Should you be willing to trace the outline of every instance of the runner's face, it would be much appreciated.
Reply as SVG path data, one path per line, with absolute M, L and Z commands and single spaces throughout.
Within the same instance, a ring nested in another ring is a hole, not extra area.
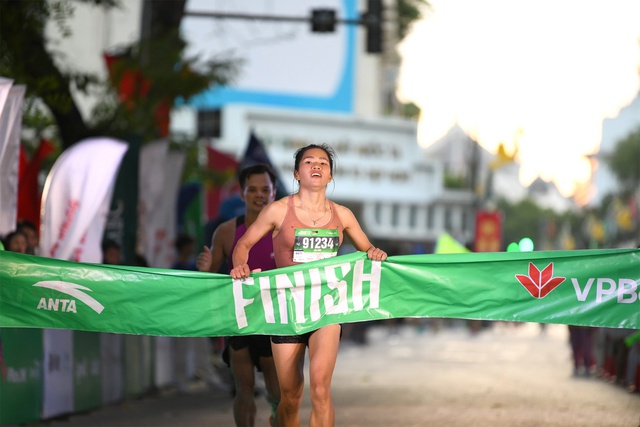
M 305 152 L 300 163 L 297 171 L 294 171 L 294 178 L 299 181 L 301 186 L 305 185 L 326 187 L 326 186 L 332 179 L 331 169 L 328 155 L 323 149 L 317 148 L 311 148 Z
M 266 205 L 274 200 L 275 196 L 275 189 L 268 173 L 263 173 L 261 174 L 253 174 L 248 177 L 245 182 L 245 187 L 242 193 L 242 198 L 246 206 L 247 212 L 259 213 Z

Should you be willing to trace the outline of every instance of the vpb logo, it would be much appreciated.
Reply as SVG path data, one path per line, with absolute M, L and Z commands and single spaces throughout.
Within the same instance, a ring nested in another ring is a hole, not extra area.
M 593 290 L 595 293 L 595 301 L 599 303 L 605 300 L 616 298 L 618 303 L 626 304 L 640 302 L 640 288 L 638 279 L 622 278 L 617 279 L 598 277 L 594 278 L 587 278 L 582 284 L 578 278 L 570 278 L 578 301 L 586 301 Z M 533 263 L 529 263 L 528 275 L 516 274 L 515 277 L 532 296 L 537 299 L 543 298 L 555 289 L 567 279 L 564 277 L 554 277 L 554 262 L 547 265 L 544 269 L 540 270 Z
M 529 275 L 516 274 L 517 279 L 534 298 L 540 299 L 545 297 L 553 290 L 567 279 L 564 277 L 553 277 L 553 263 L 551 263 L 541 271 L 532 263 L 529 263 Z

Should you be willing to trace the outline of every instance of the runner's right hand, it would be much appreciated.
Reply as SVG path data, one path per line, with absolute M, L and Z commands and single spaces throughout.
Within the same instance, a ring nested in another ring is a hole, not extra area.
M 231 277 L 234 279 L 241 279 L 249 277 L 251 271 L 248 265 L 249 264 L 242 264 L 233 268 L 230 272 Z

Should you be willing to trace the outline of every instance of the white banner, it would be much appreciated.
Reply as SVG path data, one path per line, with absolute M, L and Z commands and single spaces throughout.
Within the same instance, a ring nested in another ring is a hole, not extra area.
M 43 192 L 40 247 L 42 256 L 79 262 L 102 263 L 102 237 L 119 165 L 128 147 L 125 142 L 109 138 L 91 138 L 79 142 L 69 148 L 57 159 L 46 180 Z
M 3 112 L 6 105 L 10 90 L 13 84 L 13 80 L 1 77 L 0 78 L 0 117 Z
M 176 223 L 176 205 L 185 157 L 183 152 L 168 152 L 168 143 L 165 139 L 144 145 L 140 152 L 140 167 L 139 186 L 140 202 L 139 231 L 142 238 L 142 250 L 150 266 L 156 268 L 170 268 L 175 256 L 174 244 Z
M 168 153 L 165 164 L 165 189 L 161 205 L 157 208 L 158 222 L 166 231 L 165 235 L 169 237 L 159 247 L 161 251 L 159 259 L 160 263 L 157 267 L 162 268 L 170 268 L 176 257 L 176 250 L 174 245 L 176 235 L 177 213 L 177 202 L 185 158 L 184 152 L 172 151 Z
M 172 385 L 175 382 L 173 345 L 174 337 L 160 336 L 154 336 L 154 386 L 161 388 Z
M 140 150 L 139 163 L 139 208 L 138 229 L 140 249 L 151 267 L 159 267 L 158 262 L 160 250 L 156 248 L 156 240 L 163 240 L 167 237 L 160 234 L 156 218 L 157 214 L 156 210 L 161 203 L 164 191 L 165 169 L 164 167 L 168 150 L 168 140 L 160 140 L 143 145 Z
M 123 335 L 106 333 L 101 333 L 101 361 L 102 377 L 101 381 L 102 393 L 102 404 L 110 404 L 118 402 L 122 400 L 124 396 L 124 386 L 123 377 L 124 373 L 123 356 Z
M 18 177 L 19 169 L 20 136 L 22 123 L 22 108 L 26 87 L 21 85 L 13 86 L 12 80 L 0 78 L 0 236 L 3 236 L 16 229 L 17 216 Z
M 60 329 L 43 329 L 43 336 L 44 367 L 43 386 L 42 418 L 48 418 L 73 412 L 74 408 L 73 377 L 73 331 Z

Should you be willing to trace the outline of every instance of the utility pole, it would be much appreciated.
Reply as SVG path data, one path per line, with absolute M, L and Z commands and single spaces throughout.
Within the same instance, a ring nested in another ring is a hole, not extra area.
M 299 22 L 306 22 L 310 24 L 312 32 L 325 33 L 334 32 L 337 24 L 354 25 L 361 25 L 365 27 L 367 36 L 366 39 L 366 52 L 376 54 L 382 53 L 383 49 L 383 30 L 384 8 L 381 0 L 367 0 L 367 11 L 362 13 L 359 19 L 341 19 L 337 17 L 335 9 L 326 8 L 312 9 L 311 16 L 307 17 L 234 13 L 207 12 L 201 11 L 186 11 L 184 16 L 220 19 L 234 19 L 258 21 Z

